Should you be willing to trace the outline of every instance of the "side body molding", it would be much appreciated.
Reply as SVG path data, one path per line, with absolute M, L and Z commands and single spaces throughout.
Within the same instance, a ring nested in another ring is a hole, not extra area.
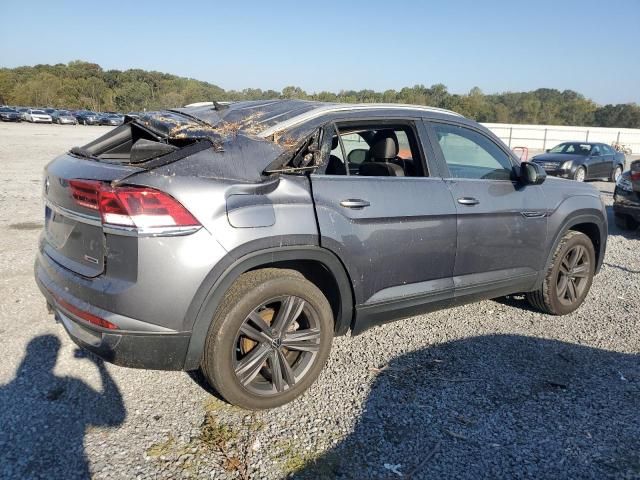
M 193 325 L 191 338 L 185 359 L 184 370 L 193 370 L 198 368 L 204 347 L 206 337 L 216 309 L 226 292 L 232 284 L 242 273 L 260 266 L 279 262 L 307 260 L 320 262 L 329 270 L 334 277 L 340 293 L 341 303 L 335 321 L 335 335 L 345 334 L 350 328 L 354 315 L 353 290 L 345 269 L 339 259 L 331 252 L 323 248 L 310 245 L 300 246 L 278 247 L 265 249 L 245 255 L 234 261 L 230 257 L 226 263 L 218 265 L 206 278 L 196 295 L 187 313 L 187 320 L 193 319 Z

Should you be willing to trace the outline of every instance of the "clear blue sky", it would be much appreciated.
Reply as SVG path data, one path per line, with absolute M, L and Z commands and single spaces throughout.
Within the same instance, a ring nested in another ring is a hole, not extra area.
M 422 84 L 444 83 L 453 93 L 465 93 L 475 85 L 487 93 L 528 90 L 543 87 L 577 90 L 599 103 L 640 102 L 640 0 L 547 0 L 375 1 L 224 1 L 59 1 L 1 0 L 0 5 L 0 66 L 11 67 L 41 63 L 64 63 L 77 59 L 95 62 L 107 69 L 144 68 L 210 81 L 228 90 L 250 87 L 279 90 L 286 85 L 297 85 L 308 91 L 370 88 L 377 90 Z

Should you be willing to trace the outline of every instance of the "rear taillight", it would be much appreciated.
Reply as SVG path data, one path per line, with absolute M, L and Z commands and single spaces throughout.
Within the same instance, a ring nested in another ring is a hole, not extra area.
M 179 227 L 200 226 L 199 222 L 176 200 L 166 193 L 147 187 L 126 186 L 122 187 L 112 187 L 104 182 L 85 180 L 71 180 L 69 183 L 74 200 L 81 206 L 99 211 L 103 224 L 138 228 Z

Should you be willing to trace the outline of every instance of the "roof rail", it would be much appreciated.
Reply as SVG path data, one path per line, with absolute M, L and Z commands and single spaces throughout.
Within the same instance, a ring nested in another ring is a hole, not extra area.
M 197 102 L 185 105 L 183 108 L 197 107 L 212 106 L 218 105 L 227 106 L 231 104 L 233 102 L 225 101 L 204 101 L 202 102 Z
M 463 117 L 462 115 L 453 111 L 435 107 L 405 104 L 381 103 L 368 103 L 364 104 L 330 104 L 316 108 L 279 123 L 257 134 L 262 137 L 268 137 L 277 132 L 284 130 L 329 113 L 346 111 L 373 110 L 387 109 L 392 110 L 408 110 L 447 114 L 459 117 Z

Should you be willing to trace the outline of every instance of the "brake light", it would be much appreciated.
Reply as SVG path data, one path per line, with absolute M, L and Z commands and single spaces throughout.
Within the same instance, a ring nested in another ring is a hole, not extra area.
M 72 196 L 78 204 L 87 208 L 98 210 L 98 202 L 99 198 L 100 182 L 94 181 L 74 180 L 70 180 L 69 183 L 71 190 Z
M 176 199 L 161 191 L 147 187 L 128 186 L 120 187 L 112 187 L 104 182 L 83 180 L 71 180 L 69 183 L 74 200 L 81 206 L 99 211 L 103 224 L 133 227 L 139 228 L 196 226 L 200 225 L 190 212 L 183 207 Z
M 631 171 L 630 173 L 630 177 L 632 181 L 640 181 L 640 170 L 638 171 Z

